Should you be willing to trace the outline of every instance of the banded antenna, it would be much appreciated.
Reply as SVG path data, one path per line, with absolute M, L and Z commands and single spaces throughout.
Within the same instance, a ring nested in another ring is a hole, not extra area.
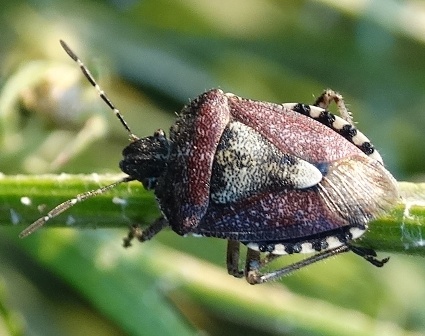
M 80 59 L 64 41 L 60 40 L 61 45 L 66 52 L 79 66 L 82 72 L 87 79 L 90 83 L 97 91 L 102 100 L 103 100 L 114 113 L 124 127 L 128 132 L 130 136 L 130 141 L 135 141 L 139 139 L 136 135 L 133 134 L 124 118 L 120 112 L 115 106 L 102 89 L 98 84 L 89 70 Z
M 115 187 L 119 184 L 128 182 L 134 180 L 134 178 L 127 176 L 111 184 L 79 194 L 72 198 L 58 205 L 44 216 L 34 222 L 20 233 L 18 237 L 23 238 L 31 234 L 50 220 L 56 217 L 73 206 L 87 199 L 104 193 Z M 97 91 L 99 95 L 102 99 L 110 108 L 130 135 L 130 140 L 135 141 L 139 139 L 137 136 L 132 133 L 127 123 L 120 112 L 110 100 L 98 84 L 88 69 L 75 53 L 70 48 L 63 40 L 60 40 L 60 44 L 66 52 L 79 66 L 83 74 Z
M 32 233 L 42 226 L 52 218 L 56 217 L 70 208 L 75 205 L 89 198 L 102 194 L 111 189 L 117 186 L 118 184 L 128 182 L 134 180 L 134 178 L 128 176 L 121 179 L 111 184 L 104 186 L 100 188 L 88 191 L 77 195 L 73 198 L 66 201 L 58 205 L 44 216 L 40 218 L 34 222 L 20 233 L 19 236 L 20 238 L 24 238 Z

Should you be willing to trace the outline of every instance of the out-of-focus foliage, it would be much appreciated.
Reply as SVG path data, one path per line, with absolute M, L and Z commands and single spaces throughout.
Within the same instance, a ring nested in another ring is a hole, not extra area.
M 117 172 L 122 149 L 127 143 L 127 134 L 81 75 L 78 68 L 60 47 L 58 40 L 64 38 L 85 62 L 121 111 L 136 134 L 144 137 L 159 128 L 168 129 L 176 112 L 191 98 L 212 87 L 255 99 L 277 102 L 310 102 L 327 86 L 344 94 L 359 127 L 380 150 L 389 169 L 398 179 L 421 180 L 424 173 L 425 151 L 422 146 L 425 140 L 425 5 L 419 1 L 275 1 L 269 0 L 163 1 L 18 1 L 0 3 L 0 171 L 8 174 L 54 172 L 82 173 Z M 306 335 L 393 335 L 425 333 L 425 269 L 423 260 L 395 255 L 383 269 L 375 269 L 356 256 L 346 255 L 312 266 L 276 283 L 257 288 L 226 275 L 224 240 L 183 238 L 171 232 L 163 232 L 153 241 L 126 251 L 120 248 L 120 238 L 126 233 L 111 231 L 43 230 L 22 241 L 16 237 L 20 229 L 11 225 L 0 233 L 0 333 L 35 335 L 125 335 L 184 335 L 204 332 L 213 335 Z

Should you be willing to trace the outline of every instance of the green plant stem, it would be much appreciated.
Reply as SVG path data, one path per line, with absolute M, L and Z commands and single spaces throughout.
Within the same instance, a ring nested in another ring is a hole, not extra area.
M 58 204 L 80 193 L 112 183 L 120 179 L 123 175 L 71 175 L 63 174 L 59 175 L 34 175 L 0 176 L 0 218 L 2 226 L 18 226 L 24 228 Z M 123 183 L 112 190 L 99 196 L 94 197 L 75 206 L 49 222 L 46 226 L 86 228 L 113 228 L 127 227 L 132 224 L 137 223 L 147 225 L 160 215 L 153 193 L 145 191 L 139 182 L 134 181 L 129 183 Z M 401 200 L 390 213 L 370 223 L 368 232 L 358 241 L 359 245 L 372 247 L 377 250 L 410 254 L 425 255 L 425 223 L 425 183 L 419 183 L 399 182 Z
M 124 175 L 100 175 L 96 174 L 84 175 L 75 175 L 62 174 L 58 175 L 31 175 L 1 176 L 0 181 L 0 220 L 3 225 L 21 226 L 24 228 L 59 204 L 74 197 L 78 194 L 104 186 L 120 180 Z M 88 199 L 78 204 L 49 222 L 45 226 L 54 227 L 101 228 L 112 228 L 127 227 L 135 222 L 146 225 L 159 216 L 159 211 L 152 193 L 145 191 L 141 183 L 135 181 L 128 183 L 122 183 L 112 190 L 100 195 Z

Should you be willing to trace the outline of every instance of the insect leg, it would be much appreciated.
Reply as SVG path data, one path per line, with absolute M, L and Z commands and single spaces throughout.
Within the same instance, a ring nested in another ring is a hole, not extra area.
M 260 268 L 262 264 L 260 260 L 260 252 L 248 249 L 246 264 L 246 278 L 249 284 L 258 284 L 278 279 L 304 267 L 319 261 L 338 254 L 350 251 L 351 247 L 347 245 L 341 245 L 341 246 L 318 253 L 310 257 L 284 267 L 275 271 L 266 273 L 260 273 Z
M 253 285 L 256 284 L 262 283 L 265 281 L 262 281 L 263 274 L 260 273 L 261 263 L 260 252 L 248 248 L 247 252 L 245 268 L 245 276 L 248 283 Z
M 239 269 L 240 249 L 240 243 L 237 241 L 232 240 L 228 240 L 227 251 L 227 269 L 229 274 L 234 276 L 235 277 L 239 278 L 243 277 L 244 273 L 243 271 Z
M 343 97 L 338 93 L 330 89 L 327 89 L 318 97 L 313 105 L 320 107 L 327 110 L 332 101 L 336 103 L 339 115 L 346 121 L 352 125 L 354 125 L 353 119 L 351 114 L 346 107 Z
M 366 260 L 372 264 L 377 267 L 382 267 L 389 259 L 389 257 L 380 260 L 376 258 L 377 255 L 375 250 L 369 248 L 350 245 L 349 246 L 350 250 L 354 252 L 356 254 L 362 257 Z
M 129 231 L 128 236 L 123 239 L 123 247 L 127 247 L 131 246 L 131 242 L 134 238 L 142 242 L 149 240 L 163 229 L 169 226 L 169 222 L 163 217 L 161 217 L 156 220 L 147 228 L 143 230 L 137 225 L 132 226 Z

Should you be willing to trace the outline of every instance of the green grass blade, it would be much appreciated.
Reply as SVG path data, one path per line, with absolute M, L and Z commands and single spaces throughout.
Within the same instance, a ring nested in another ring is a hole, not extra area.
M 49 210 L 58 204 L 73 197 L 77 194 L 109 184 L 120 179 L 121 175 L 62 175 L 21 176 L 3 176 L 0 180 L 0 201 L 2 208 L 0 215 L 0 222 L 4 225 L 18 225 L 23 228 L 42 216 Z M 152 192 L 146 192 L 138 181 L 120 185 L 111 191 L 78 204 L 63 214 L 48 222 L 47 227 L 104 228 L 110 227 L 119 228 L 124 228 L 134 223 L 147 225 L 160 215 Z M 358 243 L 367 246 L 372 246 L 378 250 L 411 254 L 425 255 L 424 242 L 425 230 L 425 184 L 417 184 L 405 182 L 399 182 L 399 188 L 402 196 L 401 201 L 389 214 L 371 223 L 370 229 L 362 240 Z

